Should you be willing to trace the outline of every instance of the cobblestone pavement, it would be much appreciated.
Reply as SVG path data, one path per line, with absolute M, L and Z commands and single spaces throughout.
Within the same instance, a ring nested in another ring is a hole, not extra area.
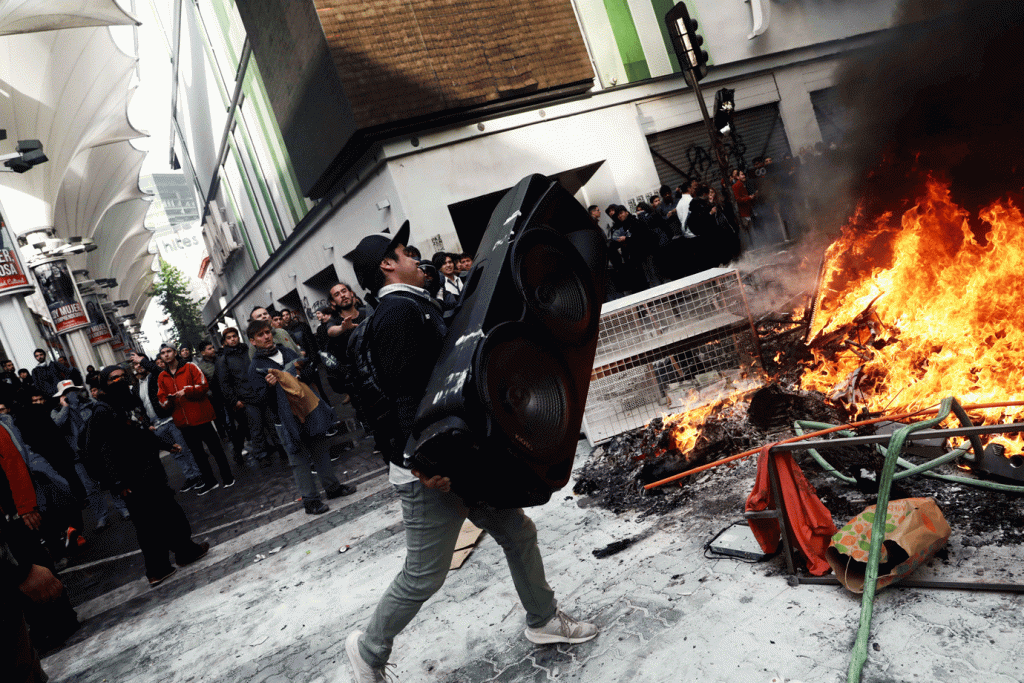
M 768 682 L 774 678 L 809 683 L 844 681 L 861 608 L 859 598 L 838 587 L 790 585 L 778 559 L 756 565 L 705 556 L 704 545 L 714 533 L 737 518 L 754 475 L 754 463 L 746 460 L 732 470 L 734 484 L 716 495 L 735 501 L 734 512 L 714 512 L 697 497 L 671 514 L 641 519 L 600 509 L 564 490 L 529 513 L 537 523 L 547 574 L 564 610 L 601 626 L 597 639 L 577 646 L 534 646 L 523 637 L 524 618 L 499 547 L 485 534 L 463 568 L 451 572 L 447 582 L 394 644 L 395 680 L 444 683 L 573 681 L 605 683 L 631 681 Z M 284 515 L 258 514 L 253 529 L 236 533 L 228 527 L 209 532 L 216 543 L 207 558 L 182 570 L 156 590 L 145 587 L 140 573 L 119 587 L 78 603 L 84 626 L 63 649 L 49 654 L 42 663 L 54 680 L 86 683 L 194 681 L 273 683 L 330 683 L 352 680 L 344 648 L 346 634 L 365 624 L 383 590 L 404 561 L 404 541 L 398 501 L 382 473 L 364 480 L 357 495 L 332 502 L 331 513 L 310 518 L 286 497 Z M 1010 683 L 1024 680 L 1020 595 L 892 588 L 877 595 L 865 683 L 917 681 Z M 963 549 L 953 541 L 949 560 L 921 572 L 948 579 L 974 579 L 992 554 L 1011 566 L 1016 548 Z M 599 560 L 591 552 L 621 539 L 635 539 L 625 550 Z M 577 464 L 592 455 L 582 443 Z M 247 515 L 266 510 L 254 502 Z
M 240 463 L 233 458 L 230 443 L 224 445 L 237 482 L 232 488 L 219 488 L 201 497 L 191 491 L 175 495 L 191 523 L 194 537 L 219 545 L 287 516 L 302 508 L 290 467 L 280 454 L 271 456 L 269 464 L 261 465 L 249 456 Z M 111 507 L 108 527 L 99 533 L 94 530 L 95 524 L 91 510 L 84 510 L 88 543 L 81 553 L 73 558 L 61 575 L 74 606 L 140 579 L 144 574 L 144 565 L 131 521 L 123 520 Z M 351 408 L 339 403 L 339 434 L 331 438 L 335 471 L 341 480 L 359 483 L 369 481 L 385 472 L 382 459 L 371 452 L 372 443 L 357 426 Z M 164 452 L 163 461 L 172 488 L 177 491 L 184 483 L 180 470 L 170 455 Z

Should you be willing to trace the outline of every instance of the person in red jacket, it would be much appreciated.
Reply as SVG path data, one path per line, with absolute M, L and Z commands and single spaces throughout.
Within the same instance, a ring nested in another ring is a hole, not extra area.
M 174 347 L 166 344 L 160 348 L 159 356 L 166 366 L 158 379 L 158 400 L 164 409 L 171 410 L 174 423 L 180 430 L 194 457 L 204 482 L 195 492 L 201 496 L 220 486 L 214 476 L 204 444 L 216 461 L 220 472 L 222 484 L 226 488 L 232 486 L 235 481 L 221 443 L 213 424 L 216 414 L 208 396 L 209 386 L 205 376 L 201 369 L 193 363 L 181 361 Z
M 747 179 L 746 174 L 742 171 L 737 171 L 735 183 L 731 186 L 735 198 L 739 213 L 739 221 L 742 228 L 749 233 L 752 228 L 752 204 L 754 199 L 758 196 L 758 192 L 749 194 L 745 184 Z

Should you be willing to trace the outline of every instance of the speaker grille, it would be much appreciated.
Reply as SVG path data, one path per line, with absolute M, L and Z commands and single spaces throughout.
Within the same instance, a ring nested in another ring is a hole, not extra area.
M 527 231 L 518 238 L 513 248 L 512 259 L 513 277 L 529 309 L 558 341 L 565 344 L 580 345 L 589 340 L 596 328 L 597 318 L 593 278 L 585 262 L 570 242 L 550 229 L 536 228 Z
M 479 360 L 480 393 L 499 429 L 522 450 L 523 456 L 537 464 L 549 463 L 565 457 L 560 448 L 569 433 L 570 402 L 572 381 L 563 363 L 539 343 L 527 336 L 528 326 L 516 323 L 506 323 L 494 329 L 484 344 Z

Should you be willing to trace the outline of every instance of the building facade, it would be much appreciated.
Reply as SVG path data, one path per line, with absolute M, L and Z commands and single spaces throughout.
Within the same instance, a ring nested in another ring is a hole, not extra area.
M 211 328 L 244 318 L 254 305 L 300 308 L 310 319 L 334 281 L 355 281 L 344 255 L 364 236 L 411 222 L 411 241 L 427 258 L 436 251 L 473 251 L 500 194 L 530 173 L 556 177 L 585 205 L 629 202 L 689 176 L 710 174 L 704 125 L 695 96 L 682 77 L 662 19 L 673 3 L 666 0 L 427 0 L 399 5 L 383 0 L 269 0 L 259 3 L 198 0 L 174 3 L 166 22 L 174 32 L 176 156 L 196 185 L 216 285 L 203 317 Z M 840 136 L 842 113 L 835 108 L 832 89 L 845 56 L 869 48 L 878 35 L 899 23 L 896 0 L 823 3 L 811 0 L 685 0 L 710 53 L 711 71 L 702 84 L 710 108 L 717 88 L 733 88 L 745 160 L 789 152 Z

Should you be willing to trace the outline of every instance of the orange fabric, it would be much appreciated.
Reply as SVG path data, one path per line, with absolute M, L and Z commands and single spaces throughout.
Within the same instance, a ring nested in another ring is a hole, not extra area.
M 3 469 L 8 479 L 18 514 L 24 515 L 37 509 L 37 500 L 32 479 L 21 453 L 6 429 L 0 425 L 0 465 Z
M 789 451 L 775 454 L 780 486 L 786 509 L 787 524 L 797 545 L 807 558 L 809 573 L 817 577 L 830 571 L 830 566 L 825 557 L 831 538 L 837 531 L 830 513 L 818 497 Z M 746 502 L 745 510 L 749 512 L 776 508 L 775 502 L 772 498 L 767 465 L 769 446 L 764 446 L 759 456 L 755 485 Z M 782 534 L 776 519 L 749 519 L 748 524 L 765 553 L 775 552 L 779 546 Z

